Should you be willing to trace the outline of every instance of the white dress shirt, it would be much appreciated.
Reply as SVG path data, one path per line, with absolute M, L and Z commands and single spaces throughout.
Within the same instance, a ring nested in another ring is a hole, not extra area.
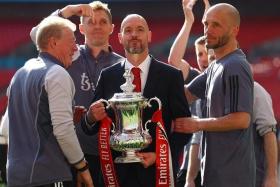
M 143 93 L 147 79 L 148 75 L 148 73 L 151 61 L 151 57 L 148 55 L 144 61 L 142 62 L 141 63 L 138 67 L 141 71 L 140 70 L 141 84 L 141 93 Z M 136 66 L 131 65 L 133 64 L 131 63 L 126 59 L 124 63 L 125 63 L 125 69 L 129 69 L 131 71 L 132 68 Z

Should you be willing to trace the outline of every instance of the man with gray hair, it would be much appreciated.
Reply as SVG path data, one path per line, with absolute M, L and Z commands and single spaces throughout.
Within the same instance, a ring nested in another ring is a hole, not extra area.
M 68 20 L 58 17 L 52 16 L 45 19 L 39 24 L 36 36 L 36 41 L 39 52 L 38 58 L 28 60 L 23 67 L 19 69 L 13 77 L 7 92 L 8 100 L 9 104 L 7 109 L 9 124 L 9 145 L 7 165 L 7 172 L 8 186 L 56 186 L 65 181 L 70 181 L 72 178 L 70 170 L 69 163 L 75 167 L 78 171 L 78 176 L 86 186 L 92 187 L 93 183 L 85 160 L 74 129 L 73 118 L 72 103 L 75 91 L 73 81 L 65 69 L 71 65 L 72 61 L 72 56 L 77 49 L 75 41 L 74 32 L 77 26 Z

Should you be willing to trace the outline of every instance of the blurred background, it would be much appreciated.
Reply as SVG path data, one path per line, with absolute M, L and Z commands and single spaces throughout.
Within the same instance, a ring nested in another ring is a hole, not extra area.
M 210 0 L 211 4 L 226 2 L 231 4 L 238 8 L 242 17 L 239 38 L 240 46 L 246 54 L 250 63 L 253 65 L 255 79 L 266 88 L 273 98 L 274 111 L 279 123 L 280 118 L 280 17 L 280 0 L 248 0 L 244 1 L 240 0 Z M 37 51 L 30 39 L 29 34 L 32 27 L 39 23 L 42 18 L 47 16 L 55 10 L 69 4 L 88 3 L 92 1 L 84 0 L 15 0 L 0 0 L 0 117 L 4 112 L 7 104 L 6 89 L 13 75 L 18 68 L 22 66 L 27 59 L 37 56 Z M 152 42 L 150 46 L 151 54 L 157 58 L 166 62 L 170 47 L 180 29 L 184 19 L 180 0 L 105 0 L 102 2 L 107 2 L 112 12 L 115 29 L 111 39 L 111 44 L 114 50 L 118 53 L 123 54 L 123 50 L 117 39 L 120 23 L 124 16 L 130 13 L 137 13 L 142 15 L 147 19 L 153 34 Z M 194 66 L 196 66 L 194 49 L 193 45 L 195 39 L 203 34 L 203 28 L 201 22 L 204 9 L 203 0 L 199 0 L 194 8 L 195 18 L 195 22 L 192 30 L 185 57 L 188 62 Z M 76 31 L 77 43 L 83 43 L 82 37 L 78 31 Z M 79 23 L 79 18 L 73 17 L 72 21 Z

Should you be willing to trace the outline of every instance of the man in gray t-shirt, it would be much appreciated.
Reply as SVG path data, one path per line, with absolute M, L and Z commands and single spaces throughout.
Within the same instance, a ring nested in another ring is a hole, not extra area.
M 255 187 L 255 160 L 251 119 L 253 103 L 253 80 L 251 71 L 249 65 L 243 52 L 237 48 L 237 42 L 236 37 L 239 29 L 240 21 L 240 16 L 236 8 L 228 4 L 222 3 L 213 6 L 207 11 L 203 20 L 206 42 L 206 47 L 214 49 L 216 61 L 212 62 L 208 69 L 191 82 L 186 88 L 186 93 L 189 102 L 198 98 L 205 98 L 207 111 L 206 119 L 183 118 L 176 120 L 174 130 L 178 132 L 195 132 L 201 130 L 203 131 L 202 149 L 202 161 L 201 169 L 203 186 L 212 187 Z

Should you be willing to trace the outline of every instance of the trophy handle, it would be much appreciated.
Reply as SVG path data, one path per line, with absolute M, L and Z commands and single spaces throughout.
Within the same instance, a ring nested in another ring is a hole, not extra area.
M 148 107 L 152 107 L 151 102 L 152 101 L 154 100 L 155 101 L 158 103 L 159 110 L 161 110 L 162 106 L 160 99 L 156 97 L 152 97 L 154 98 L 150 98 L 147 104 Z
M 105 108 L 108 109 L 112 106 L 110 104 L 107 100 L 103 99 L 98 100 L 107 104 L 106 105 Z M 115 133 L 115 127 L 116 127 L 114 123 L 112 121 L 112 127 L 111 132 L 114 133 Z
M 146 106 L 151 107 L 152 107 L 151 102 L 152 101 L 154 100 L 155 101 L 158 103 L 159 110 L 161 110 L 162 106 L 160 99 L 156 97 L 152 97 L 154 98 L 150 98 L 146 104 Z M 146 121 L 146 122 L 144 126 L 144 130 L 143 128 L 144 132 L 148 133 L 149 131 L 147 127 L 148 123 L 153 123 L 151 122 L 153 121 L 150 120 Z
M 115 125 L 113 121 L 112 123 L 112 127 L 111 132 L 114 133 L 115 133 Z
M 147 121 L 145 122 L 147 123 L 145 123 L 143 131 L 146 133 L 150 132 L 149 131 L 147 127 L 148 123 L 151 123 L 153 121 L 149 120 Z
M 98 100 L 105 103 L 106 103 L 107 106 L 104 107 L 107 109 L 109 109 L 111 105 L 110 104 L 107 100 L 103 99 Z

